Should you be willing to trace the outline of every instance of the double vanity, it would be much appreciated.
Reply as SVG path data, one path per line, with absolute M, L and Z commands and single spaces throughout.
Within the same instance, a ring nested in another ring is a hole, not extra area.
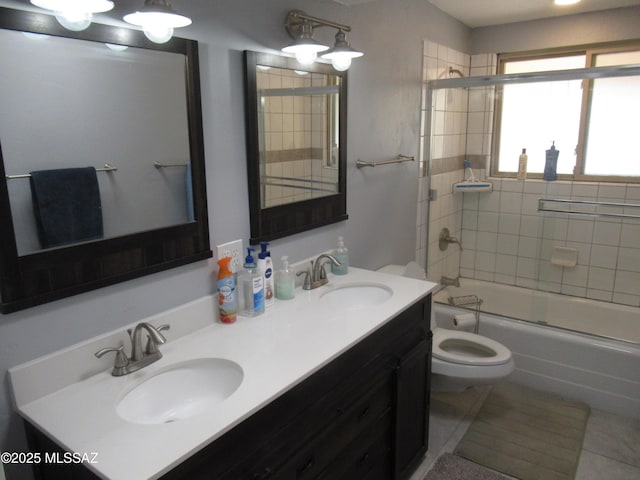
M 17 409 L 26 422 L 31 452 L 73 452 L 85 460 L 82 464 L 40 461 L 35 467 L 43 478 L 95 479 L 213 478 L 222 480 L 315 478 L 320 479 L 407 479 L 427 450 L 431 338 L 429 322 L 432 283 L 351 267 L 347 276 L 330 276 L 328 285 L 307 292 L 298 287 L 295 300 L 277 302 L 263 315 L 251 318 L 240 317 L 230 326 L 217 322 L 215 301 L 211 295 L 141 321 L 161 328 L 166 343 L 152 346 L 161 352 L 161 358 L 138 370 L 115 377 L 113 354 L 97 359 L 94 352 L 123 345 L 128 353 L 130 341 L 125 331 L 112 332 L 9 370 Z

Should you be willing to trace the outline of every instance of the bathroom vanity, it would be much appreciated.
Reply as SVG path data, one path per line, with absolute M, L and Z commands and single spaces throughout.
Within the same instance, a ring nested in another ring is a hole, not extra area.
M 165 356 L 153 365 L 119 379 L 103 371 L 46 395 L 19 392 L 29 376 L 43 376 L 43 359 L 12 369 L 11 375 L 19 413 L 25 418 L 32 452 L 97 452 L 97 463 L 65 464 L 42 462 L 35 466 L 42 478 L 96 479 L 136 479 L 140 478 L 237 480 L 242 479 L 407 479 L 427 451 L 430 380 L 431 336 L 429 323 L 432 283 L 352 268 L 346 277 L 331 277 L 329 285 L 307 292 L 298 289 L 294 301 L 277 302 L 263 317 L 241 318 L 234 325 L 209 324 L 160 347 Z M 242 368 L 242 381 L 236 391 L 204 413 L 183 419 L 143 423 L 123 419 L 115 408 L 130 389 L 178 364 L 208 357 L 219 357 L 236 363 Z M 181 316 L 185 322 L 214 308 L 212 299 L 202 299 L 146 321 L 156 325 Z M 106 336 L 80 347 L 84 352 L 114 340 Z M 70 359 L 76 354 L 73 348 L 59 354 Z M 59 364 L 65 361 L 58 356 L 47 363 Z

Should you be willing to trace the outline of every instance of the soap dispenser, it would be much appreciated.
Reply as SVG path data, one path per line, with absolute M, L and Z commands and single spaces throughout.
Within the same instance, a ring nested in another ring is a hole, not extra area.
M 331 268 L 332 273 L 336 275 L 346 275 L 348 272 L 349 261 L 348 256 L 348 250 L 345 246 L 343 237 L 339 235 L 338 240 L 338 247 L 334 250 L 333 255 L 338 262 L 340 262 L 340 266 L 337 266 L 332 263 Z
M 267 308 L 273 305 L 274 301 L 274 289 L 273 264 L 270 253 L 267 249 L 269 242 L 260 242 L 261 251 L 258 256 L 258 270 L 263 275 L 265 308 Z
M 260 273 L 251 252 L 255 251 L 253 247 L 248 247 L 244 265 L 244 269 L 240 276 L 239 283 L 240 283 L 244 302 L 241 314 L 247 316 L 255 316 L 263 313 L 265 308 L 264 301 L 264 286 L 263 277 Z
M 275 295 L 277 299 L 286 300 L 293 299 L 295 296 L 295 274 L 289 267 L 288 257 L 284 255 L 281 259 L 283 264 L 282 269 L 276 272 L 275 277 Z

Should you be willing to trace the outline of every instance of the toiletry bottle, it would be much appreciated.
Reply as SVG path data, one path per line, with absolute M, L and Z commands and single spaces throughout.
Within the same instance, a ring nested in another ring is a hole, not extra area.
M 283 300 L 293 299 L 295 296 L 295 273 L 289 268 L 288 257 L 284 255 L 281 259 L 283 264 L 282 269 L 276 272 L 275 277 L 275 294 L 276 298 Z
M 255 316 L 264 312 L 264 294 L 263 277 L 258 271 L 257 265 L 252 255 L 254 248 L 248 247 L 248 253 L 244 265 L 244 270 L 240 277 L 241 287 L 244 298 L 244 304 L 241 314 L 247 316 Z
M 555 181 L 557 178 L 557 164 L 558 160 L 559 152 L 555 147 L 555 142 L 552 142 L 552 146 L 545 152 L 546 154 L 545 167 L 543 176 L 544 180 L 549 181 Z
M 236 321 L 237 311 L 236 278 L 230 269 L 230 262 L 232 258 L 227 256 L 218 260 L 219 269 L 217 277 L 218 301 L 220 321 L 223 323 L 232 323 Z
M 348 249 L 345 247 L 343 237 L 339 235 L 338 240 L 338 247 L 334 250 L 333 255 L 336 259 L 342 265 L 338 266 L 331 264 L 331 270 L 333 274 L 340 275 L 346 275 L 348 272 L 349 261 L 348 258 Z
M 528 155 L 526 153 L 526 148 L 522 148 L 522 152 L 519 158 L 517 175 L 517 179 L 522 180 L 526 180 Z
M 267 249 L 269 242 L 260 242 L 261 250 L 258 256 L 258 269 L 263 276 L 264 290 L 264 295 L 265 307 L 267 308 L 273 305 L 274 301 L 274 277 L 273 264 L 270 253 Z

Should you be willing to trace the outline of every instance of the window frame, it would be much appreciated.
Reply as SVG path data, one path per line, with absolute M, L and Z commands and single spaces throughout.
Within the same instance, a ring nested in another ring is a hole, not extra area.
M 575 55 L 585 55 L 585 68 L 590 68 L 594 66 L 596 56 L 602 54 L 635 51 L 640 52 L 640 39 L 620 42 L 531 51 L 503 53 L 498 55 L 497 68 L 500 75 L 505 74 L 505 65 L 509 62 L 542 59 Z M 584 174 L 586 140 L 588 137 L 589 121 L 594 81 L 587 79 L 582 81 L 582 98 L 578 137 L 575 153 L 576 161 L 573 174 L 557 174 L 557 180 L 589 182 L 636 183 L 640 183 L 640 176 L 604 175 L 592 175 Z M 500 171 L 498 164 L 502 115 L 502 97 L 503 85 L 496 85 L 495 89 L 493 128 L 491 155 L 490 170 L 490 176 L 500 178 L 516 178 L 516 172 L 510 172 Z M 527 172 L 527 179 L 543 179 L 543 173 Z

